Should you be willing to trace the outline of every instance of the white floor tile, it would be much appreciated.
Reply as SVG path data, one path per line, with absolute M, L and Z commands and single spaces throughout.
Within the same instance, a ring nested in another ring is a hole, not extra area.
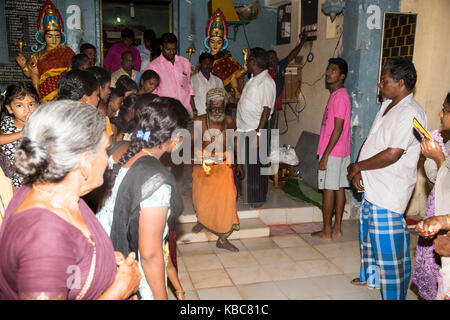
M 308 298 L 321 297 L 326 296 L 326 292 L 309 279 L 295 279 L 291 280 L 275 281 L 276 286 L 291 300 L 308 299 Z
M 239 285 L 238 288 L 240 294 L 243 300 L 286 300 L 287 298 L 285 294 L 283 294 L 281 290 L 272 282 L 266 282 L 268 283 L 263 283 L 243 285 Z
M 234 287 L 211 288 L 207 289 L 198 289 L 197 292 L 200 298 L 200 300 L 242 300 L 242 298 L 238 291 L 236 287 L 232 286 Z

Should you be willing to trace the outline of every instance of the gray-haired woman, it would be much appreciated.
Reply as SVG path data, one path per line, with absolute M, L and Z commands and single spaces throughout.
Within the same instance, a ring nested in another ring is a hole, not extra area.
M 106 151 L 108 140 L 105 129 L 106 123 L 105 118 L 96 108 L 83 103 L 66 100 L 61 100 L 43 105 L 30 116 L 24 128 L 22 141 L 16 152 L 15 165 L 17 172 L 23 176 L 26 184 L 16 192 L 7 209 L 0 231 L 0 299 L 127 299 L 136 292 L 141 278 L 133 252 L 125 259 L 123 255 L 114 252 L 110 239 L 96 219 L 94 214 L 80 197 L 102 184 L 103 173 L 107 164 L 107 155 Z

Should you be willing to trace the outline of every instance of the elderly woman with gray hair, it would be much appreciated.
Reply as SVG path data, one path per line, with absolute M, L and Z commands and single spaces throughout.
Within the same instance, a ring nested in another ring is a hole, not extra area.
M 16 170 L 23 176 L 26 184 L 16 192 L 7 209 L 0 231 L 0 299 L 59 299 L 63 300 L 82 299 L 128 299 L 136 292 L 141 277 L 133 252 L 126 258 L 121 254 L 115 253 L 111 241 L 97 220 L 94 214 L 80 197 L 103 183 L 103 173 L 107 164 L 107 155 L 106 150 L 108 142 L 105 117 L 95 108 L 84 103 L 65 100 L 43 104 L 29 117 L 23 132 L 23 138 L 16 152 L 15 163 Z

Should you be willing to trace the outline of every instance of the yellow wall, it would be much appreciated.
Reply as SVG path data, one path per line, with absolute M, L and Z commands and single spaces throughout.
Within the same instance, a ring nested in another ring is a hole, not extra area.
M 302 82 L 302 91 L 306 101 L 306 108 L 301 112 L 298 121 L 294 114 L 285 106 L 288 122 L 288 132 L 280 137 L 280 145 L 289 144 L 295 146 L 303 130 L 319 134 L 323 114 L 329 95 L 329 91 L 325 89 L 325 79 L 324 77 L 313 86 L 310 86 L 305 83 L 311 84 L 320 78 L 325 72 L 328 63 L 328 59 L 332 57 L 338 38 L 326 39 L 326 26 L 328 17 L 323 14 L 321 7 L 325 0 L 319 0 L 318 21 L 318 30 L 317 39 L 313 43 L 312 52 L 314 55 L 314 60 L 310 63 L 306 63 L 303 69 Z M 291 43 L 289 44 L 276 46 L 275 49 L 279 58 L 281 59 L 287 56 L 292 49 L 299 43 L 298 35 L 300 31 L 301 8 L 299 0 L 292 0 L 291 31 Z M 299 55 L 304 57 L 304 63 L 311 48 L 311 42 L 307 42 L 301 50 Z M 280 133 L 286 128 L 284 118 L 280 115 L 279 124 Z M 343 16 L 339 15 L 335 20 L 342 26 Z M 334 56 L 338 55 L 342 42 L 342 38 Z M 303 100 L 300 105 L 296 106 L 292 104 L 293 107 L 301 108 L 305 105 Z
M 418 79 L 415 90 L 415 98 L 424 109 L 427 115 L 429 129 L 440 129 L 440 123 L 438 114 L 442 107 L 443 101 L 446 95 L 450 90 L 450 46 L 449 36 L 450 32 L 450 0 L 402 0 L 401 5 L 401 12 L 409 12 L 418 14 L 414 54 L 413 59 L 418 75 Z M 409 215 L 418 214 L 424 216 L 426 200 L 428 194 L 428 190 L 426 186 L 426 179 L 422 169 L 420 170 L 417 185 L 407 212 Z

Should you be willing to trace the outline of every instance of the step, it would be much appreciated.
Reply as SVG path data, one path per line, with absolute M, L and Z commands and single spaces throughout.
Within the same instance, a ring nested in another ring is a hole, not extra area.
M 281 207 L 276 208 L 266 208 L 264 207 L 260 209 L 238 210 L 238 215 L 240 220 L 259 218 L 267 225 L 292 224 L 300 223 L 321 222 L 323 221 L 322 212 L 320 209 L 314 206 L 306 204 L 299 204 L 299 207 L 289 207 L 285 208 Z M 346 203 L 342 220 L 353 220 L 358 218 L 359 207 L 353 208 L 352 204 Z M 178 223 L 182 224 L 187 223 L 197 223 L 196 214 L 191 210 L 182 214 L 178 219 Z
M 232 233 L 228 239 L 231 240 L 265 237 L 268 237 L 270 234 L 270 229 L 261 219 L 256 217 L 257 218 L 252 218 L 240 219 L 240 230 Z M 205 229 L 204 229 L 198 233 L 193 233 L 192 229 L 197 222 L 192 222 L 190 223 L 181 223 L 177 224 L 177 244 L 183 244 L 199 242 L 217 241 L 218 237 L 214 234 Z
M 260 211 L 258 210 L 242 210 L 237 212 L 240 220 L 245 219 L 249 219 L 256 218 L 260 217 Z M 197 221 L 196 214 L 194 213 L 182 213 L 178 218 L 178 223 L 196 223 Z

